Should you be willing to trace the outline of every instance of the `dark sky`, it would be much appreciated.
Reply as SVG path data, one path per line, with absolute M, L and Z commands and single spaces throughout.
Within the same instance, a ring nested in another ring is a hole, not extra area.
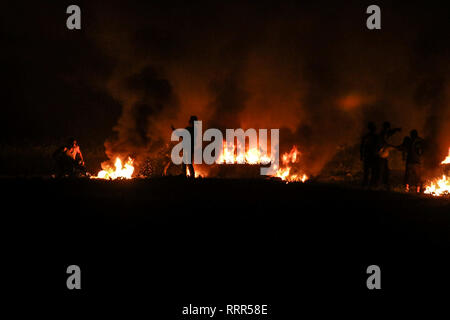
M 16 144 L 29 143 L 46 144 L 68 136 L 77 136 L 85 144 L 102 144 L 109 137 L 111 148 L 149 151 L 169 138 L 169 123 L 183 127 L 190 114 L 195 113 L 209 125 L 222 128 L 231 127 L 282 128 L 282 141 L 297 143 L 321 153 L 332 153 L 334 146 L 357 138 L 368 120 L 382 121 L 388 119 L 410 131 L 414 126 L 441 145 L 450 140 L 449 23 L 449 2 L 411 1 L 195 1 L 93 1 L 34 1 L 29 4 L 14 0 L 3 6 L 1 13 L 3 94 L 1 134 L 5 142 Z M 366 9 L 369 4 L 378 4 L 382 11 L 382 30 L 370 31 L 365 27 Z M 82 12 L 82 31 L 71 31 L 66 28 L 66 7 L 71 4 L 79 4 Z

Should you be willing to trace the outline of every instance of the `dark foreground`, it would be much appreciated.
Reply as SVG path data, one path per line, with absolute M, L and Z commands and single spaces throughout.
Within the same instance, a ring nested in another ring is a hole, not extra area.
M 273 319 L 283 319 L 282 315 L 302 314 L 303 310 L 311 309 L 318 314 L 329 311 L 328 305 L 338 311 L 352 311 L 354 304 L 377 308 L 386 304 L 397 303 L 400 296 L 424 296 L 448 294 L 450 287 L 449 264 L 450 232 L 450 201 L 377 191 L 367 191 L 331 185 L 309 184 L 285 184 L 273 181 L 253 180 L 203 180 L 189 181 L 177 178 L 121 181 L 65 180 L 61 181 L 37 179 L 31 180 L 1 179 L 3 200 L 2 221 L 4 253 L 3 266 L 9 297 L 34 302 L 45 311 L 46 304 L 57 302 L 78 309 L 87 304 L 110 310 L 123 307 L 130 311 L 144 307 L 160 318 L 181 319 L 181 306 L 190 304 L 268 304 L 272 306 Z M 82 272 L 82 291 L 69 291 L 66 287 L 66 267 L 72 264 L 80 265 Z M 369 291 L 366 287 L 366 267 L 373 264 L 379 265 L 382 273 L 382 291 Z

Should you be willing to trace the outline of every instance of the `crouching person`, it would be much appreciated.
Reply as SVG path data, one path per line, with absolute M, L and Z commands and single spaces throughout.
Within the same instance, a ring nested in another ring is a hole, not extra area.
M 83 176 L 87 175 L 84 160 L 80 149 L 75 138 L 69 138 L 67 145 L 61 147 L 57 149 L 53 155 L 54 160 L 56 165 L 55 169 L 55 173 L 56 177 L 60 177 L 69 176 L 67 177 Z

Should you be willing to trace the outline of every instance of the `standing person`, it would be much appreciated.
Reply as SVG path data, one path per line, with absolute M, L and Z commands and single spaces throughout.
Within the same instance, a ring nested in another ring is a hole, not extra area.
M 378 137 L 376 133 L 376 125 L 372 122 L 368 122 L 368 128 L 369 132 L 364 135 L 361 142 L 360 149 L 360 158 L 363 163 L 363 176 L 362 187 L 370 186 L 374 186 L 376 174 L 377 156 L 376 158 L 377 150 L 377 145 Z
M 396 128 L 392 129 L 390 122 L 384 122 L 381 130 L 378 136 L 378 151 L 377 160 L 378 164 L 377 171 L 377 186 L 381 182 L 385 187 L 386 189 L 390 190 L 389 179 L 390 172 L 389 167 L 389 154 L 391 150 L 395 149 L 395 147 L 389 143 L 389 139 L 397 132 L 401 131 L 401 128 Z
M 422 156 L 424 148 L 424 141 L 418 134 L 418 130 L 412 130 L 409 137 L 405 137 L 402 144 L 399 149 L 403 151 L 403 157 L 405 161 L 406 159 L 404 181 L 405 187 L 405 191 L 408 192 L 410 191 L 410 186 L 416 186 L 416 192 L 419 193 L 423 191 L 422 170 Z
M 189 163 L 188 164 L 182 163 L 182 171 L 183 173 L 186 177 L 195 178 L 195 170 L 193 164 L 194 153 L 195 147 L 194 124 L 194 122 L 198 120 L 197 116 L 194 115 L 190 117 L 189 121 L 189 125 L 185 128 L 190 134 L 191 139 L 190 144 L 190 154 L 188 158 L 189 159 Z M 167 171 L 169 165 L 166 165 L 165 171 Z M 175 129 L 172 124 L 172 130 L 176 130 Z

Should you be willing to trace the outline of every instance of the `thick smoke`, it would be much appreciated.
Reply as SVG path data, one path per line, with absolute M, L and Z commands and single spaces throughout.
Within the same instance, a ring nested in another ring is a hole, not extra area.
M 106 142 L 106 149 L 109 157 L 120 155 L 123 156 L 131 155 L 137 157 L 148 154 L 164 145 L 164 140 L 160 133 L 160 122 L 164 122 L 171 117 L 170 115 L 178 112 L 178 104 L 171 85 L 167 79 L 161 78 L 156 70 L 151 67 L 146 67 L 137 73 L 130 75 L 118 84 L 118 95 L 123 105 L 122 114 L 115 129 L 118 138 Z
M 122 104 L 123 110 L 115 130 L 117 136 L 105 143 L 109 155 L 132 153 L 137 157 L 146 157 L 170 142 L 170 124 L 184 128 L 190 115 L 194 114 L 204 121 L 204 127 L 231 128 L 281 128 L 280 142 L 282 151 L 295 144 L 303 151 L 307 168 L 314 174 L 318 173 L 341 145 L 356 145 L 368 121 L 375 121 L 380 128 L 382 121 L 388 120 L 403 130 L 396 143 L 413 128 L 429 141 L 428 165 L 436 164 L 450 146 L 450 130 L 449 42 L 433 33 L 435 29 L 448 30 L 448 20 L 444 13 L 431 16 L 416 7 L 390 4 L 383 6 L 383 29 L 371 32 L 365 28 L 365 4 L 344 3 L 303 5 L 288 2 L 277 4 L 248 4 L 227 2 L 220 4 L 199 3 L 167 6 L 146 4 L 113 5 L 109 11 L 95 5 L 89 10 L 97 10 L 96 19 L 91 25 L 93 41 L 116 62 L 115 70 L 106 85 L 112 97 Z

